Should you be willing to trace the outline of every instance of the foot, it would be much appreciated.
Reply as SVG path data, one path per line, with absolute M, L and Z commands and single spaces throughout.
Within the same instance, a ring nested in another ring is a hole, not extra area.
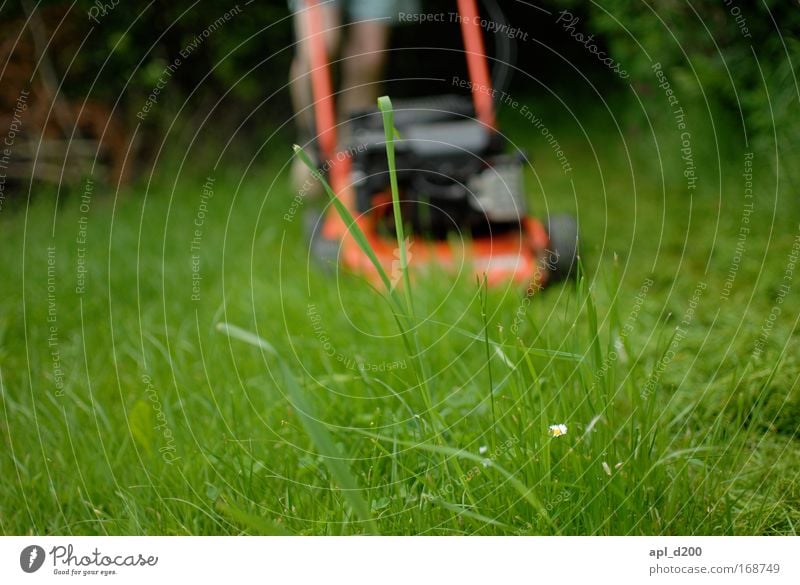
M 315 178 L 312 172 L 300 158 L 296 156 L 292 160 L 290 171 L 290 178 L 293 190 L 298 194 L 304 197 L 309 197 L 313 199 L 321 197 L 324 192 L 324 188 L 319 180 Z M 318 168 L 319 166 L 317 158 L 312 152 L 308 155 Z

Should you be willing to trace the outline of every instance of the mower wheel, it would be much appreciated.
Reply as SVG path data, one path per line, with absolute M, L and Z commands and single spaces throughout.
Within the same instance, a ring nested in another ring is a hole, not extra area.
M 547 218 L 546 228 L 550 241 L 548 248 L 547 262 L 550 270 L 551 281 L 560 281 L 575 276 L 575 267 L 577 259 L 579 238 L 577 221 L 574 216 L 567 214 L 555 214 Z
M 309 244 L 311 256 L 323 269 L 334 272 L 338 261 L 339 249 L 339 241 L 323 237 L 322 230 L 325 219 L 322 213 L 315 210 L 307 212 L 304 216 L 304 231 Z

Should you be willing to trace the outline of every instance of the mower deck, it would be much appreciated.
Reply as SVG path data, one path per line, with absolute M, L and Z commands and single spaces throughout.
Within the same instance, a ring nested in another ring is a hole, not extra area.
M 446 239 L 430 239 L 413 235 L 408 238 L 407 249 L 409 268 L 412 274 L 422 274 L 442 270 L 452 275 L 468 270 L 480 278 L 485 275 L 490 286 L 511 282 L 539 289 L 546 285 L 551 274 L 547 262 L 552 253 L 549 249 L 550 239 L 544 225 L 533 217 L 524 217 L 518 228 L 471 239 L 470 234 L 456 233 Z M 360 214 L 356 208 L 355 193 L 350 177 L 350 160 L 346 157 L 337 157 L 338 163 L 330 168 L 330 184 L 337 196 L 352 214 L 386 273 L 391 275 L 397 272 L 399 261 L 398 245 L 394 235 L 381 233 L 378 224 L 378 210 Z M 316 236 L 323 240 L 332 257 L 327 260 L 336 261 L 346 270 L 363 275 L 376 285 L 380 282 L 377 270 L 360 248 L 345 222 L 330 205 Z M 389 197 L 382 205 L 391 208 Z

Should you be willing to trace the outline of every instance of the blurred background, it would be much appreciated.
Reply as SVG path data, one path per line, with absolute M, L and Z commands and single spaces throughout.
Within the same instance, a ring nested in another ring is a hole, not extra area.
M 119 1 L 37 2 L 4 2 L 0 22 L 0 128 L 9 127 L 21 90 L 30 92 L 24 122 L 12 148 L 6 188 L 7 199 L 19 190 L 15 182 L 33 180 L 62 184 L 78 181 L 88 172 L 112 182 L 130 183 L 149 171 L 159 155 L 186 149 L 196 130 L 202 132 L 191 146 L 194 156 L 218 154 L 220 137 L 226 140 L 226 163 L 235 165 L 243 152 L 254 153 L 277 128 L 284 143 L 294 140 L 288 121 L 292 113 L 286 80 L 293 51 L 292 21 L 285 1 L 242 3 L 238 5 L 215 2 L 148 4 Z M 495 70 L 495 77 L 511 94 L 547 101 L 557 96 L 561 107 L 583 112 L 601 108 L 600 99 L 656 101 L 650 115 L 657 124 L 663 118 L 662 95 L 650 65 L 660 61 L 684 107 L 697 104 L 696 123 L 713 114 L 720 125 L 737 128 L 757 144 L 778 146 L 778 156 L 796 149 L 800 135 L 800 117 L 796 113 L 798 40 L 800 15 L 797 2 L 742 0 L 712 3 L 607 1 L 602 4 L 544 0 L 535 6 L 523 1 L 491 1 L 481 5 L 482 14 L 522 31 L 513 37 L 485 30 L 487 52 L 509 65 Z M 428 22 L 395 26 L 392 35 L 385 91 L 394 97 L 452 92 L 451 76 L 467 77 L 457 23 Z M 575 35 L 585 35 L 630 75 L 624 79 L 602 63 Z M 614 107 L 613 115 L 632 131 L 644 124 L 641 107 Z M 145 116 L 136 116 L 181 50 L 185 54 Z M 420 9 L 426 13 L 455 12 L 455 2 L 427 0 Z M 232 9 L 233 17 L 218 30 L 202 35 L 213 21 Z M 558 16 L 568 9 L 571 21 Z

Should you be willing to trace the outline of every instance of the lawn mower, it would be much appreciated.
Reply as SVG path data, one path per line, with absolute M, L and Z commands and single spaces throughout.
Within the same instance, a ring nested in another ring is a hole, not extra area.
M 506 141 L 496 128 L 492 87 L 475 0 L 457 1 L 473 98 L 453 94 L 394 102 L 396 168 L 403 224 L 406 228 L 408 265 L 411 273 L 472 271 L 491 285 L 512 282 L 526 285 L 530 291 L 572 274 L 577 254 L 577 224 L 571 216 L 553 216 L 543 223 L 527 214 L 523 180 L 524 154 L 509 154 Z M 309 20 L 312 86 L 318 155 L 332 189 L 357 222 L 387 274 L 396 273 L 399 258 L 381 113 L 377 108 L 350 113 L 346 123 L 348 139 L 338 145 L 335 111 L 319 4 L 314 0 L 304 14 Z M 312 254 L 320 260 L 363 275 L 377 284 L 378 272 L 332 205 L 324 214 L 307 217 Z

